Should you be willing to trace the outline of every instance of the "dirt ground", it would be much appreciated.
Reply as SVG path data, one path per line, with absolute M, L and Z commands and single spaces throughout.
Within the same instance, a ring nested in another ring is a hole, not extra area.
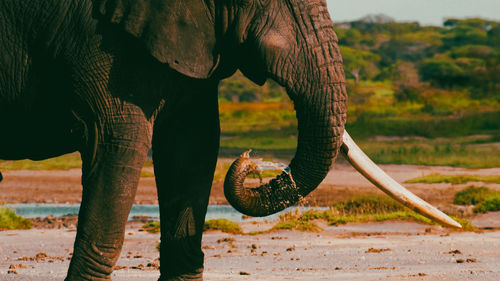
M 79 168 L 67 171 L 33 171 L 21 170 L 13 171 L 3 170 L 4 179 L 0 184 L 0 202 L 5 203 L 34 202 L 39 203 L 79 203 L 81 199 L 81 172 Z M 326 206 L 356 195 L 383 194 L 348 164 L 339 163 L 334 165 L 322 184 L 304 200 L 303 205 Z M 484 169 L 469 169 L 435 166 L 397 165 L 380 165 L 382 169 L 400 183 L 416 177 L 433 173 L 450 174 L 495 175 L 500 174 L 500 168 Z M 404 184 L 408 189 L 429 202 L 440 206 L 449 205 L 455 193 L 469 185 L 486 186 L 500 191 L 500 184 L 469 183 L 460 185 L 444 184 Z M 135 200 L 135 204 L 157 204 L 155 178 L 141 178 Z M 210 204 L 227 204 L 223 192 L 223 181 L 213 183 L 210 200 Z M 221 159 L 220 161 L 227 162 L 232 161 L 231 159 Z
M 205 256 L 205 280 L 404 280 L 500 280 L 500 228 L 500 212 L 477 216 L 472 223 L 481 228 L 480 232 L 457 232 L 437 226 L 431 226 L 412 222 L 354 223 L 338 226 L 328 226 L 318 222 L 324 231 L 317 233 L 306 233 L 295 231 L 281 231 L 258 235 L 232 235 L 219 232 L 205 232 L 203 240 Z M 0 280 L 28 280 L 32 281 L 63 280 L 68 266 L 75 234 L 76 217 L 66 219 L 44 218 L 31 230 L 0 231 Z M 10 203 L 27 202 L 54 203 L 77 203 L 81 201 L 80 170 L 64 171 L 2 171 L 5 179 L 0 185 L 0 202 Z M 155 247 L 160 235 L 141 231 L 141 222 L 130 222 L 127 227 L 124 249 L 113 274 L 113 280 L 158 280 L 158 252 Z M 304 200 L 303 205 L 327 205 L 355 195 L 380 194 L 378 190 L 347 164 L 336 164 L 320 187 Z M 438 184 L 405 184 L 406 187 L 424 199 L 444 210 L 455 208 L 451 204 L 454 193 L 469 185 L 486 186 L 500 191 L 500 184 L 469 183 L 464 185 Z M 476 170 L 454 168 L 401 165 L 382 165 L 383 169 L 400 182 L 430 173 L 483 175 L 500 174 L 500 168 Z M 135 203 L 156 203 L 156 190 L 153 178 L 142 178 Z M 225 204 L 221 181 L 213 185 L 210 204 Z M 273 226 L 268 223 L 245 222 L 241 224 L 245 231 L 264 230 Z M 47 229 L 48 224 L 63 227 L 59 229 Z
M 209 232 L 204 234 L 203 242 L 205 255 L 205 281 L 245 280 L 449 280 L 500 280 L 500 231 L 466 232 L 451 232 L 438 226 L 431 226 L 410 222 L 385 222 L 381 223 L 349 224 L 340 226 L 322 226 L 325 230 L 319 233 L 306 233 L 295 231 L 281 231 L 258 235 L 232 235 L 219 232 Z M 66 273 L 71 255 L 73 241 L 76 233 L 74 228 L 62 229 L 44 229 L 5 231 L 0 232 L 0 280 L 62 281 Z M 158 279 L 158 252 L 155 247 L 159 239 L 159 234 L 151 234 L 140 230 L 140 224 L 132 223 L 128 225 L 124 247 L 113 276 L 113 280 L 121 281 L 138 280 L 152 281 Z M 262 223 L 256 224 L 248 222 L 243 224 L 245 231 L 270 228 L 270 224 Z

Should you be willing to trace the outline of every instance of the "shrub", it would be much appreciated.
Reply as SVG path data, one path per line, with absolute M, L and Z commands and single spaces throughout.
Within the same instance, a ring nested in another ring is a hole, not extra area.
M 236 234 L 240 234 L 242 233 L 242 229 L 241 228 L 238 224 L 227 219 L 213 219 L 206 221 L 204 225 L 204 231 L 209 230 L 219 230 L 226 233 Z
M 498 196 L 494 196 L 487 198 L 482 202 L 476 206 L 475 205 L 474 212 L 477 213 L 485 213 L 491 211 L 500 211 L 500 195 L 496 195 Z
M 499 192 L 489 189 L 485 187 L 480 187 L 470 186 L 461 191 L 457 192 L 454 199 L 453 203 L 461 205 L 475 205 L 479 204 L 483 202 L 487 199 L 491 197 L 496 197 L 500 196 Z
M 12 209 L 6 208 L 0 208 L 0 229 L 30 229 L 31 227 L 31 222 L 27 219 L 17 215 Z
M 275 230 L 283 229 L 290 230 L 297 230 L 305 232 L 319 232 L 323 230 L 322 228 L 313 223 L 308 221 L 298 220 L 294 220 L 292 221 L 286 221 L 277 223 L 272 229 Z
M 297 230 L 307 232 L 319 232 L 323 230 L 323 229 L 316 225 L 311 220 L 324 218 L 324 212 L 316 210 L 311 210 L 304 212 L 300 212 L 297 208 L 297 210 L 284 213 L 284 214 L 279 215 L 279 222 L 271 229 L 275 230 L 282 229 L 293 230 Z
M 152 233 L 156 233 L 160 232 L 160 222 L 158 221 L 152 221 L 154 222 L 150 222 L 144 225 L 143 226 L 142 228 L 146 230 L 148 232 Z

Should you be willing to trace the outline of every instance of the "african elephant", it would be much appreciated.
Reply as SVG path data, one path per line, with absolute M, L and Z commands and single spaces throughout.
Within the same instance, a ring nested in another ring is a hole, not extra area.
M 225 186 L 227 198 L 238 210 L 251 215 L 265 215 L 284 209 L 315 189 L 327 174 L 340 148 L 347 155 L 356 150 L 344 132 L 347 96 L 342 61 L 332 23 L 324 0 L 8 0 L 0 1 L 0 131 L 0 159 L 44 159 L 75 151 L 81 152 L 83 194 L 73 255 L 66 280 L 108 280 L 122 248 L 125 224 L 135 195 L 140 173 L 148 152 L 152 147 L 161 219 L 161 280 L 202 280 L 204 256 L 201 247 L 203 225 L 219 147 L 219 126 L 217 92 L 218 82 L 239 70 L 260 86 L 269 78 L 284 86 L 295 105 L 299 132 L 297 152 L 288 169 L 269 183 L 255 189 L 243 189 L 244 176 L 257 165 L 244 155 L 230 169 Z M 361 158 L 351 157 L 352 164 L 363 167 Z M 407 194 L 397 194 L 402 201 L 409 201 Z M 433 208 L 422 204 L 417 209 Z M 389 193 L 396 191 L 385 186 Z

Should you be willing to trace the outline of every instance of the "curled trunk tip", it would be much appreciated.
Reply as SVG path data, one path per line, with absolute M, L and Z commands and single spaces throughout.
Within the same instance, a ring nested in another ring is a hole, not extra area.
M 224 192 L 227 199 L 232 206 L 239 211 L 244 214 L 252 216 L 265 216 L 273 214 L 282 210 L 296 203 L 302 198 L 293 179 L 289 168 L 282 165 L 268 162 L 264 162 L 259 159 L 251 159 L 250 156 L 251 149 L 241 154 L 232 164 L 227 173 L 224 184 Z M 245 187 L 244 182 L 248 174 L 258 172 L 270 166 L 284 171 L 268 183 L 253 188 Z

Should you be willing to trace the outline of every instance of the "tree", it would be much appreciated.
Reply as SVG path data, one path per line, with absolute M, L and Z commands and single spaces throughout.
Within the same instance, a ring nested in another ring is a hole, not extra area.
M 497 49 L 500 49 L 500 24 L 498 24 L 494 26 L 487 32 L 489 42 L 494 46 L 497 46 Z
M 494 55 L 494 53 L 493 48 L 483 45 L 472 45 L 468 44 L 463 46 L 457 47 L 452 48 L 449 53 L 450 53 L 450 57 L 455 58 L 465 57 L 468 58 L 474 58 L 485 59 L 493 55 Z
M 462 85 L 466 82 L 467 78 L 463 69 L 454 61 L 450 59 L 442 58 L 436 59 L 426 59 L 420 68 L 419 72 L 421 76 L 422 80 L 431 82 L 432 85 L 437 86 L 444 88 L 451 88 L 455 85 Z
M 222 81 L 221 82 L 219 88 L 219 96 L 224 99 L 229 101 L 236 102 L 244 102 L 261 101 L 261 94 L 260 96 L 261 89 L 255 84 L 245 77 L 239 72 L 237 72 L 231 77 Z
M 488 36 L 486 31 L 482 29 L 468 26 L 460 25 L 447 31 L 445 36 L 443 38 L 443 42 L 446 49 L 452 48 L 457 46 L 461 46 L 469 44 L 482 45 L 488 45 Z
M 268 80 L 261 88 L 245 77 L 242 73 L 238 71 L 233 76 L 221 81 L 219 88 L 219 96 L 222 100 L 234 102 L 278 102 L 282 101 L 284 96 L 286 96 L 286 92 L 284 88 L 272 80 Z
M 355 47 L 360 45 L 362 39 L 362 35 L 360 31 L 358 29 L 351 28 L 343 31 L 342 36 L 339 35 L 339 44 L 347 46 Z
M 369 51 L 356 49 L 350 47 L 344 46 L 340 47 L 344 63 L 344 67 L 345 71 L 352 75 L 355 79 L 355 83 L 359 84 L 360 74 L 364 74 L 366 77 L 371 78 L 375 77 L 378 69 L 375 65 L 376 62 L 380 61 L 380 56 Z

